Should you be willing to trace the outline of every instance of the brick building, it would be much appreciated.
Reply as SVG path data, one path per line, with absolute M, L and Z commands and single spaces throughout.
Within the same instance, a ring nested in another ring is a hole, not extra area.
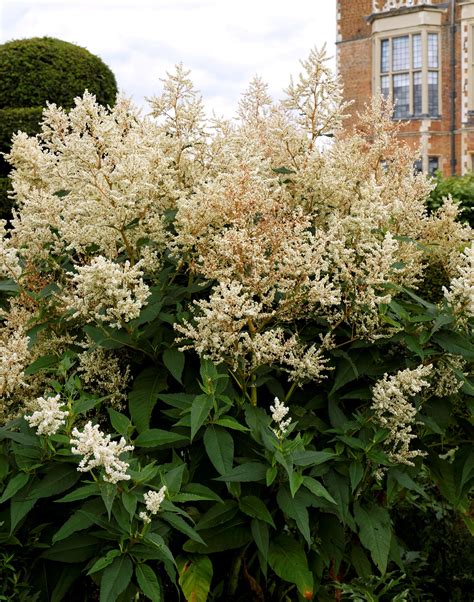
M 356 101 L 350 112 L 360 111 L 372 93 L 378 91 L 395 101 L 394 118 L 402 120 L 401 136 L 411 145 L 421 149 L 420 167 L 425 172 L 432 172 L 439 168 L 445 175 L 462 174 L 474 170 L 474 0 L 337 0 L 337 50 L 338 70 L 342 78 L 346 99 Z

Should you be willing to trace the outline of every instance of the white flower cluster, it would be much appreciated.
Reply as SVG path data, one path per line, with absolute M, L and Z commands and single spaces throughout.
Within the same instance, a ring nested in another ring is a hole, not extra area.
M 269 407 L 272 412 L 272 418 L 277 426 L 273 431 L 279 439 L 284 438 L 290 425 L 292 421 L 291 417 L 285 420 L 285 416 L 289 413 L 289 408 L 284 405 L 284 402 L 281 402 L 278 397 L 274 397 L 274 405 Z
M 96 468 L 101 468 L 105 470 L 104 481 L 115 483 L 122 480 L 129 480 L 130 476 L 126 472 L 130 465 L 119 458 L 122 453 L 133 450 L 134 446 L 128 445 L 122 436 L 119 441 L 111 441 L 111 436 L 101 432 L 98 425 L 93 425 L 89 421 L 84 427 L 82 433 L 75 427 L 72 432 L 71 445 L 72 454 L 84 456 L 80 462 L 77 470 L 81 472 L 86 472 Z
M 108 396 L 110 405 L 117 408 L 121 407 L 127 396 L 127 391 L 130 378 L 130 370 L 128 366 L 123 369 L 119 360 L 119 356 L 116 352 L 99 347 L 90 347 L 78 355 L 79 364 L 78 369 L 85 389 L 103 396 Z
M 446 299 L 452 306 L 455 312 L 461 316 L 474 317 L 474 242 L 464 250 L 461 255 L 460 262 L 457 268 L 459 276 L 452 279 L 449 291 L 444 287 L 444 294 Z
M 151 516 L 149 515 L 154 515 L 158 513 L 163 502 L 165 498 L 167 487 L 163 486 L 158 492 L 150 490 L 144 494 L 144 499 L 146 506 L 147 512 L 143 511 L 139 513 L 139 518 L 147 524 L 151 522 Z
M 388 448 L 388 456 L 393 462 L 412 465 L 411 459 L 421 455 L 421 451 L 409 449 L 411 440 L 416 437 L 412 432 L 413 426 L 416 422 L 417 409 L 408 398 L 413 397 L 430 384 L 425 378 L 432 372 L 432 365 L 418 367 L 414 369 L 406 369 L 391 376 L 385 374 L 383 378 L 376 383 L 372 392 L 372 403 L 371 407 L 380 426 L 389 430 L 388 436 L 385 442 Z
M 82 316 L 88 319 L 95 319 L 101 322 L 109 323 L 113 327 L 120 328 L 123 322 L 127 322 L 139 316 L 141 308 L 145 305 L 150 293 L 149 289 L 142 279 L 143 274 L 138 263 L 133 268 L 127 260 L 124 264 L 118 264 L 102 256 L 94 257 L 89 265 L 80 266 L 75 274 L 71 274 L 72 291 L 63 297 L 68 309 L 74 310 L 74 317 Z
M 20 265 L 17 249 L 12 245 L 10 240 L 6 237 L 5 220 L 0 220 L 0 277 L 16 279 L 21 275 L 22 269 Z
M 19 385 L 24 385 L 24 370 L 30 357 L 29 344 L 29 338 L 25 336 L 21 330 L 14 332 L 9 332 L 6 328 L 4 333 L 0 333 L 0 396 L 8 397 Z
M 53 397 L 40 397 L 36 399 L 36 404 L 37 409 L 30 415 L 25 415 L 25 420 L 33 427 L 37 427 L 37 434 L 50 436 L 56 434 L 61 426 L 66 423 L 66 418 L 70 413 L 66 410 L 62 410 L 63 404 L 60 402 L 61 396 L 58 394 Z

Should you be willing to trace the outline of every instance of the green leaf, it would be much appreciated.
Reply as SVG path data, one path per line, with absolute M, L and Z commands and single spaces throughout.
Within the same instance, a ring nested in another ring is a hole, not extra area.
M 208 456 L 216 470 L 221 475 L 227 474 L 232 470 L 234 451 L 234 442 L 232 437 L 225 429 L 209 425 L 204 434 L 204 445 Z
M 126 345 L 132 344 L 132 341 L 127 333 L 116 329 L 103 327 L 104 328 L 98 328 L 91 325 L 86 325 L 83 329 L 86 334 L 99 346 L 109 350 L 118 349 Z
M 311 544 L 311 539 L 309 521 L 309 517 L 306 505 L 298 494 L 293 499 L 287 487 L 281 487 L 278 492 L 277 497 L 278 504 L 282 511 L 294 520 L 299 530 L 310 547 Z
M 117 549 L 113 549 L 108 551 L 106 555 L 98 559 L 89 570 L 86 575 L 90 575 L 96 572 L 101 571 L 111 564 L 117 557 L 121 556 L 121 551 Z
M 275 529 L 275 525 L 272 517 L 264 502 L 259 498 L 255 496 L 245 496 L 240 499 L 239 504 L 240 510 L 249 516 L 255 518 L 259 519 L 267 523 Z
M 271 485 L 275 479 L 278 473 L 278 468 L 277 466 L 273 466 L 269 468 L 268 468 L 266 472 L 266 483 L 267 487 L 271 486 Z
M 63 503 L 68 502 L 74 502 L 79 500 L 84 499 L 93 495 L 98 495 L 100 492 L 98 483 L 91 483 L 82 486 L 63 497 L 54 501 Z
M 40 357 L 30 364 L 25 370 L 25 375 L 30 376 L 35 374 L 45 369 L 55 367 L 59 361 L 59 357 L 56 355 L 46 355 Z
M 305 476 L 303 480 L 303 484 L 311 493 L 317 497 L 321 497 L 325 499 L 331 503 L 336 504 L 335 500 L 323 485 L 315 479 L 311 477 Z
M 148 429 L 150 424 L 151 414 L 158 398 L 159 393 L 166 389 L 166 374 L 156 368 L 147 368 L 140 373 L 134 380 L 132 391 L 128 395 L 130 412 L 133 423 L 140 433 Z
M 33 486 L 28 493 L 28 499 L 36 499 L 53 496 L 63 492 L 71 487 L 76 483 L 80 476 L 75 468 L 69 465 L 61 464 L 57 464 L 50 470 L 42 480 L 33 485 Z
M 14 441 L 20 444 L 25 446 L 36 447 L 38 446 L 38 437 L 24 433 L 9 430 L 6 428 L 0 428 L 0 441 L 7 439 Z
M 247 432 L 251 429 L 249 429 L 243 425 L 242 425 L 233 418 L 229 416 L 225 416 L 220 418 L 214 422 L 214 424 L 227 428 L 243 432 Z
M 359 375 L 356 367 L 350 358 L 348 354 L 346 356 L 341 358 L 340 362 L 336 371 L 336 375 L 333 386 L 329 394 L 330 396 L 332 395 L 346 384 L 355 380 L 359 377 Z
M 65 566 L 61 572 L 61 574 L 51 594 L 50 602 L 61 602 L 70 589 L 72 585 L 80 576 L 82 571 L 80 566 L 70 565 L 72 566 Z
M 297 472 L 290 472 L 289 478 L 290 492 L 292 497 L 294 498 L 296 494 L 303 482 L 304 477 L 299 473 Z
M 359 528 L 359 535 L 361 542 L 370 552 L 372 559 L 383 575 L 385 574 L 387 566 L 392 534 L 390 517 L 387 510 L 379 506 L 374 505 L 367 509 L 362 507 L 359 502 L 355 502 L 354 507 L 355 520 Z
M 207 529 L 230 521 L 238 512 L 238 504 L 233 500 L 226 500 L 225 502 L 216 504 L 209 509 L 200 519 L 196 526 L 197 530 Z
M 12 500 L 10 508 L 10 534 L 14 532 L 15 529 L 18 524 L 28 513 L 33 507 L 38 499 L 27 499 L 25 500 Z
M 266 465 L 256 462 L 249 462 L 244 464 L 237 466 L 226 474 L 219 477 L 215 480 L 227 482 L 252 482 L 265 480 L 267 468 Z
M 19 473 L 9 481 L 0 499 L 0 503 L 3 503 L 12 497 L 18 492 L 26 485 L 29 480 L 29 475 L 25 473 Z
M 283 174 L 285 175 L 298 173 L 296 171 L 283 166 L 282 167 L 274 168 L 272 168 L 272 171 L 278 174 Z
M 291 454 L 292 461 L 295 465 L 304 467 L 311 466 L 315 466 L 321 464 L 330 460 L 337 456 L 332 452 L 319 451 L 296 451 Z
M 184 595 L 187 601 L 192 602 L 206 602 L 209 594 L 213 573 L 213 568 L 212 563 L 208 556 L 202 555 L 197 555 L 186 558 L 181 556 L 177 560 L 179 575 L 179 584 Z
M 333 471 L 325 475 L 324 479 L 328 489 L 337 504 L 337 512 L 343 523 L 355 530 L 355 524 L 349 510 L 350 502 L 349 481 L 341 475 Z
M 251 530 L 253 538 L 258 549 L 262 555 L 263 559 L 268 562 L 269 543 L 270 539 L 269 534 L 269 529 L 267 523 L 257 519 L 253 519 L 251 523 Z
M 177 349 L 170 348 L 163 351 L 163 361 L 166 367 L 175 379 L 182 385 L 182 375 L 185 363 L 185 354 Z
M 159 517 L 167 522 L 176 529 L 181 532 L 187 535 L 192 540 L 202 544 L 205 544 L 201 536 L 181 517 L 176 514 L 169 512 L 161 512 Z
M 474 359 L 474 347 L 469 339 L 457 333 L 448 331 L 440 331 L 433 336 L 433 340 L 441 346 L 446 352 L 459 355 L 467 359 Z
M 144 564 L 137 564 L 135 568 L 135 575 L 141 591 L 148 598 L 154 602 L 162 602 L 164 599 L 162 589 L 154 570 L 148 565 Z
M 351 485 L 351 492 L 353 493 L 359 484 L 362 479 L 364 472 L 364 467 L 360 461 L 352 461 L 349 467 L 349 473 Z
M 415 491 L 419 494 L 426 499 L 428 499 L 428 496 L 422 487 L 413 480 L 407 473 L 395 468 L 394 468 L 389 471 L 390 476 L 394 478 L 401 486 L 409 490 Z
M 11 279 L 4 279 L 0 280 L 0 291 L 5 292 L 18 292 L 19 288 L 17 284 Z
M 107 409 L 112 426 L 119 435 L 127 436 L 131 429 L 131 425 L 130 421 L 127 416 L 111 408 Z
M 105 569 L 101 579 L 100 594 L 100 602 L 114 602 L 118 597 L 126 588 L 131 580 L 133 569 L 132 563 L 129 557 L 125 556 L 122 556 L 115 559 L 112 564 Z
M 241 524 L 230 523 L 224 525 L 218 529 L 214 528 L 206 531 L 202 531 L 203 538 L 205 541 L 205 545 L 189 540 L 182 546 L 184 550 L 191 553 L 206 554 L 221 552 L 228 550 L 241 548 L 248 544 L 251 540 L 251 534 L 248 528 Z
M 191 442 L 199 429 L 204 423 L 208 417 L 214 403 L 212 396 L 204 395 L 195 396 L 191 408 Z
M 100 494 L 104 504 L 107 511 L 108 516 L 109 520 L 110 520 L 113 503 L 118 490 L 117 484 L 105 482 L 100 484 Z
M 189 441 L 187 437 L 174 432 L 157 429 L 150 429 L 142 432 L 134 441 L 134 445 L 138 447 L 158 447 L 168 445 L 168 446 L 179 442 Z
M 121 497 L 123 505 L 125 509 L 129 514 L 131 521 L 135 515 L 137 504 L 137 497 L 131 492 L 123 491 Z
M 143 541 L 151 546 L 160 554 L 160 558 L 165 562 L 175 565 L 175 561 L 173 555 L 167 546 L 166 546 L 162 537 L 156 533 L 148 533 L 145 537 Z
M 60 562 L 73 563 L 82 562 L 88 559 L 97 553 L 100 548 L 98 539 L 90 535 L 81 533 L 76 533 L 68 538 L 56 543 L 49 549 L 42 553 L 41 557 L 46 559 Z
M 214 501 L 222 503 L 222 500 L 219 495 L 207 487 L 198 483 L 189 483 L 182 487 L 181 493 L 185 494 L 196 495 L 200 497 L 200 499 L 205 500 Z
M 308 568 L 308 563 L 306 555 L 301 545 L 294 539 L 287 535 L 281 535 L 270 543 L 268 561 L 275 574 L 285 581 L 292 583 L 296 585 L 301 595 L 306 599 L 312 599 L 314 586 L 312 573 Z
M 84 505 L 82 509 L 75 512 L 69 518 L 54 535 L 52 539 L 53 544 L 68 537 L 74 533 L 86 529 L 95 523 L 80 510 L 84 510 L 91 512 L 97 511 L 97 506 L 101 502 L 98 500 L 92 500 Z

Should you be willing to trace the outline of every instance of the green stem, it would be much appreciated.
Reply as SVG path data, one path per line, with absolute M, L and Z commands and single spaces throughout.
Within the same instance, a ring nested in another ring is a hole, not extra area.
M 288 402 L 292 395 L 297 385 L 297 383 L 295 382 L 293 382 L 288 392 L 285 397 L 284 401 L 285 405 L 287 401 Z

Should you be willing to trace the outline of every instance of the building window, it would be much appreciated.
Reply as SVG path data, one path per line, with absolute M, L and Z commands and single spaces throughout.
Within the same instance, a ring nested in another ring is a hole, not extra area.
M 379 39 L 379 59 L 377 79 L 382 95 L 391 99 L 394 104 L 394 117 L 399 119 L 419 117 L 425 115 L 438 116 L 440 112 L 440 81 L 439 68 L 440 62 L 439 33 L 425 31 Z
M 428 156 L 428 173 L 430 176 L 434 176 L 439 169 L 439 157 Z

